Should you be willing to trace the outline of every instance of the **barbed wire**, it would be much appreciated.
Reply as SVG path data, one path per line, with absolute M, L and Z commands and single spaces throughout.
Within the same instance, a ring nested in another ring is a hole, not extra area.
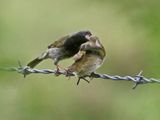
M 122 80 L 125 81 L 131 81 L 135 83 L 133 87 L 134 90 L 138 85 L 142 84 L 153 83 L 160 83 L 160 80 L 159 79 L 151 78 L 147 78 L 143 76 L 142 75 L 142 71 L 140 71 L 137 75 L 133 76 L 124 76 L 112 75 L 103 74 L 93 73 L 89 76 L 87 76 L 85 77 L 95 78 L 108 79 L 116 81 Z M 27 66 L 24 67 L 23 68 L 19 62 L 19 67 L 6 68 L 2 70 L 13 71 L 15 71 L 24 75 L 24 77 L 25 77 L 30 74 L 33 73 L 49 74 L 57 74 L 57 70 L 45 69 L 34 69 Z M 58 75 L 64 75 L 68 77 L 73 76 L 75 75 L 72 73 L 66 72 L 66 70 L 59 70 L 58 73 Z M 88 83 L 88 81 L 84 78 L 84 81 L 85 79 Z

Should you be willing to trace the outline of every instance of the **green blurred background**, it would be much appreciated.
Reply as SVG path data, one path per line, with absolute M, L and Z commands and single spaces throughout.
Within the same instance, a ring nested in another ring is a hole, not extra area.
M 0 0 L 0 52 L 1 50 L 0 63 L 0 67 L 8 67 L 17 66 L 17 61 L 20 60 L 25 65 L 31 60 L 45 50 L 47 46 L 55 40 L 64 35 L 73 32 L 86 29 L 91 30 L 95 35 L 99 36 L 107 51 L 107 58 L 103 66 L 97 71 L 101 73 L 107 73 L 113 75 L 135 75 L 141 70 L 143 70 L 146 77 L 160 78 L 160 61 L 160 13 L 160 4 L 159 0 L 41 0 Z M 160 120 L 160 85 L 156 84 L 149 84 L 140 86 L 135 90 L 131 90 L 133 83 L 129 82 L 115 82 L 111 80 L 95 79 L 89 84 L 82 81 L 79 86 L 76 86 L 76 78 L 72 77 L 70 81 L 64 76 L 45 75 L 39 74 L 37 75 L 33 74 L 24 79 L 20 74 L 9 72 L 0 72 L 0 120 L 108 120 Z M 54 67 L 51 60 L 47 60 L 38 66 L 37 68 L 48 68 L 53 69 Z M 69 65 L 73 61 L 67 60 L 61 63 L 64 67 Z

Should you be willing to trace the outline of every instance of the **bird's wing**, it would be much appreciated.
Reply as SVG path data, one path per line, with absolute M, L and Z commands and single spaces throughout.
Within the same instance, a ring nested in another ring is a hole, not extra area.
M 79 51 L 78 53 L 73 56 L 73 58 L 75 61 L 76 62 L 80 60 L 80 58 L 81 60 L 84 55 L 85 55 L 85 51 Z
M 61 38 L 57 40 L 53 43 L 48 46 L 48 48 L 52 48 L 57 47 L 58 48 L 63 46 L 65 42 L 65 40 L 69 38 L 70 36 L 71 35 L 67 35 L 63 37 L 61 37 Z

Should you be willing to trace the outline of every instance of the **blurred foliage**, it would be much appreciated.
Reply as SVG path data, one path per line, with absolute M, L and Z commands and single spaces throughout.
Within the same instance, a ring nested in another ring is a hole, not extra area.
M 49 44 L 60 37 L 71 32 L 87 29 L 91 30 L 95 35 L 99 36 L 107 51 L 107 56 L 106 61 L 102 67 L 97 72 L 112 74 L 125 75 L 135 75 L 141 70 L 143 70 L 145 76 L 158 78 L 160 67 L 159 61 L 160 57 L 160 40 L 160 27 L 159 23 L 160 19 L 159 8 L 160 4 L 159 0 L 95 0 L 47 0 L 43 1 L 33 0 L 0 0 L 0 49 L 1 53 L 0 62 L 0 66 L 3 67 L 17 66 L 17 61 L 21 60 L 24 65 L 45 50 L 48 44 Z M 53 75 L 31 75 L 24 79 L 23 77 L 16 73 L 0 72 L 0 107 L 0 119 L 5 120 L 58 120 L 107 120 L 117 120 L 121 119 L 126 120 L 152 120 L 150 119 L 159 120 L 160 118 L 160 106 L 159 85 L 149 85 L 139 86 L 134 92 L 131 88 L 133 84 L 124 82 L 116 82 L 107 80 L 95 79 L 89 84 L 81 82 L 79 86 L 76 86 L 76 78 L 72 78 L 68 81 L 66 77 L 62 76 L 57 77 Z M 40 68 L 54 68 L 53 64 L 51 60 L 47 60 L 37 67 Z M 74 61 L 68 60 L 61 62 L 65 67 L 71 64 Z

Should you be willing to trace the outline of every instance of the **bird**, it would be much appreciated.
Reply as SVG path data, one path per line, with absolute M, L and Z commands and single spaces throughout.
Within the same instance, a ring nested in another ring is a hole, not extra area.
M 55 67 L 56 65 L 57 72 L 58 74 L 60 66 L 58 64 L 60 60 L 61 62 L 61 60 L 69 58 L 73 56 L 79 51 L 81 44 L 82 44 L 88 41 L 90 36 L 93 34 L 88 30 L 83 30 L 81 31 L 80 31 L 66 35 L 55 41 L 47 47 L 49 48 L 39 56 L 37 57 L 33 60 L 27 64 L 27 67 L 33 68 L 39 64 L 41 62 L 46 59 L 52 59 L 54 62 Z
M 69 73 L 73 73 L 77 78 L 78 76 L 77 86 L 82 78 L 84 80 L 87 82 L 90 82 L 85 78 L 87 77 L 91 77 L 91 74 L 95 72 L 103 63 L 105 59 L 106 55 L 106 51 L 102 44 L 101 43 L 98 37 L 96 36 L 91 36 L 89 41 L 85 43 L 83 43 L 80 47 L 80 49 L 78 53 L 73 57 L 75 61 L 74 62 L 72 65 L 67 68 L 67 70 Z

